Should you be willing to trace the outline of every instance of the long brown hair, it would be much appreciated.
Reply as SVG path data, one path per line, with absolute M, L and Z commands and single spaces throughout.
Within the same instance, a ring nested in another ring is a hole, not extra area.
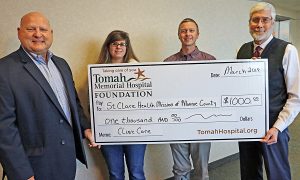
M 128 33 L 120 30 L 115 30 L 108 34 L 108 35 L 102 46 L 100 54 L 98 59 L 100 64 L 109 63 L 111 63 L 111 56 L 109 52 L 109 48 L 110 44 L 116 41 L 125 40 L 126 46 L 126 52 L 124 57 L 123 58 L 123 62 L 125 63 L 129 62 L 130 59 L 135 59 L 133 60 L 139 61 L 135 54 L 134 54 L 130 41 Z

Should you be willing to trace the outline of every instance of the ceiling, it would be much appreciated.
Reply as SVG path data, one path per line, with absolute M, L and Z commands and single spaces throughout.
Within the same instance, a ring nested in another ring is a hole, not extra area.
M 275 7 L 279 7 L 283 8 L 287 10 L 298 11 L 300 12 L 300 0 L 264 0 L 264 1 L 272 3 Z

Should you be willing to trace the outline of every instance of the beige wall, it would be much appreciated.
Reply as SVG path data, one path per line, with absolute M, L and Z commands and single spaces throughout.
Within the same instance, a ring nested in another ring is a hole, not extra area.
M 200 37 L 197 44 L 199 48 L 214 55 L 219 59 L 234 59 L 238 49 L 242 43 L 251 40 L 249 35 L 247 22 L 249 9 L 253 2 L 237 0 L 211 0 L 207 1 L 201 0 L 120 0 L 113 1 L 109 0 L 88 0 L 84 1 L 60 0 L 41 1 L 37 0 L 26 1 L 12 0 L 1 0 L 0 11 L 0 58 L 19 48 L 16 30 L 20 17 L 29 11 L 41 11 L 50 19 L 54 32 L 54 41 L 51 50 L 57 55 L 65 58 L 72 68 L 77 89 L 86 111 L 87 109 L 87 64 L 96 63 L 97 58 L 102 44 L 109 32 L 116 29 L 125 30 L 130 34 L 134 50 L 141 61 L 161 61 L 168 56 L 176 52 L 181 48 L 177 35 L 177 27 L 179 22 L 186 17 L 194 18 L 200 25 Z M 172 161 L 169 145 L 149 145 L 146 153 L 145 164 L 146 175 L 149 180 L 163 179 L 172 176 Z M 91 180 L 102 179 L 107 179 L 105 163 L 99 151 L 95 149 L 87 149 L 89 167 L 88 171 L 78 162 L 77 179 L 87 179 Z M 213 143 L 210 161 L 214 161 L 237 152 L 237 145 L 235 141 L 231 143 Z

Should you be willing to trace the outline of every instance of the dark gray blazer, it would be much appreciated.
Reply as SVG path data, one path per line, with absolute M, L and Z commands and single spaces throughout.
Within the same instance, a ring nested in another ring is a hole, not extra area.
M 21 47 L 18 50 L 5 57 L 0 60 L 0 161 L 7 175 L 9 180 L 24 180 L 34 175 L 36 180 L 57 180 L 59 179 L 70 180 L 75 178 L 76 162 L 76 158 L 86 165 L 86 160 L 82 142 L 83 131 L 90 127 L 82 108 L 74 85 L 71 71 L 66 61 L 54 55 L 52 59 L 62 76 L 68 96 L 72 119 L 72 127 L 68 122 L 60 105 L 55 95 L 47 81 L 38 68 Z

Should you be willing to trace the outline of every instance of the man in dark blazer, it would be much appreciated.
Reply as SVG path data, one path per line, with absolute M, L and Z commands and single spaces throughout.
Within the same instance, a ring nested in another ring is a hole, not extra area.
M 47 18 L 42 14 L 38 12 L 30 12 L 22 17 L 18 31 L 18 35 L 21 45 L 19 49 L 0 60 L 0 161 L 9 180 L 57 180 L 62 179 L 67 180 L 71 180 L 75 178 L 76 170 L 76 158 L 86 165 L 86 160 L 82 142 L 83 134 L 90 142 L 89 146 L 96 146 L 93 142 L 90 127 L 82 108 L 74 85 L 71 71 L 66 61 L 54 55 L 49 50 L 53 40 L 53 31 Z

